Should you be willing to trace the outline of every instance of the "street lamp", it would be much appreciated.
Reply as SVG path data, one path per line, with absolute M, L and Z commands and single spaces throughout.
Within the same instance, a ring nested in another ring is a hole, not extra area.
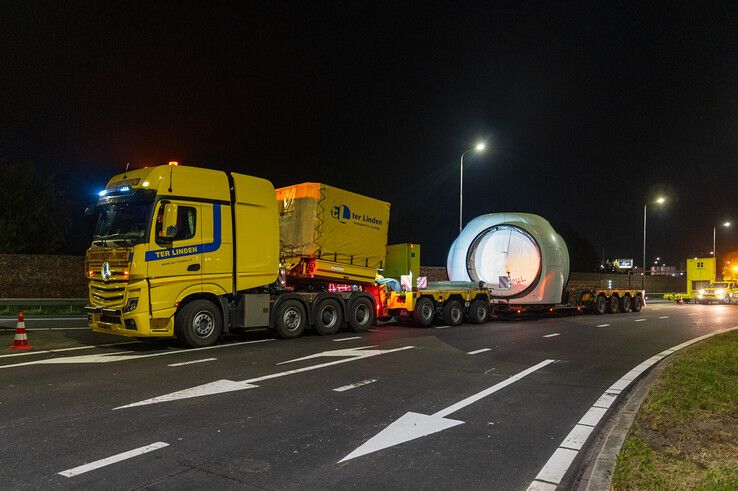
M 485 142 L 478 142 L 474 148 L 467 150 L 461 154 L 460 163 L 460 189 L 459 222 L 459 232 L 461 233 L 463 226 L 463 168 L 464 156 L 468 153 L 475 152 L 479 153 L 485 150 L 486 146 Z
M 716 242 L 716 231 L 717 225 L 713 227 L 713 257 L 716 258 L 716 265 L 717 263 Z M 720 225 L 726 228 L 731 226 L 731 222 L 727 221 Z
M 646 239 L 647 207 L 648 203 L 645 203 L 643 211 L 643 265 L 642 286 L 642 290 L 645 290 L 645 279 L 646 269 L 645 271 L 646 263 Z M 660 196 L 655 199 L 655 203 L 660 205 L 665 203 L 666 199 L 662 196 Z

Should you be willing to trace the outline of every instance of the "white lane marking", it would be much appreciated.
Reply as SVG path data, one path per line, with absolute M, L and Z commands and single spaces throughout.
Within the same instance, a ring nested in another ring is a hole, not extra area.
M 118 346 L 133 344 L 143 344 L 139 341 L 130 341 L 132 342 L 113 343 L 97 345 L 75 347 L 56 349 L 35 351 L 20 353 L 8 354 L 0 355 L 0 358 L 18 356 L 23 356 L 39 354 L 64 352 L 78 350 L 90 349 L 103 347 Z
M 697 312 L 693 313 L 689 313 L 688 315 L 690 316 L 699 315 L 699 313 L 695 313 Z
M 449 328 L 452 326 L 446 325 L 444 326 L 435 326 L 435 329 L 444 329 Z
M 355 383 L 343 386 L 333 389 L 332 390 L 336 392 L 343 392 L 349 390 L 366 385 L 373 383 L 377 381 L 377 379 L 368 379 L 366 380 L 360 381 Z
M 105 354 L 85 355 L 69 357 L 53 358 L 0 366 L 1 369 L 23 366 L 47 364 L 63 364 L 86 363 L 105 363 L 123 361 L 170 355 L 175 354 L 187 353 L 204 350 L 223 348 L 247 344 L 252 344 L 273 341 L 276 339 L 271 338 L 269 339 L 257 340 L 198 348 L 184 349 L 141 355 L 128 352 L 117 352 Z
M 647 359 L 632 369 L 607 389 L 581 419 L 549 459 L 527 489 L 530 491 L 544 489 L 555 489 L 546 487 L 545 485 L 559 485 L 567 472 L 574 459 L 609 408 L 618 396 L 625 389 L 647 370 L 664 358 L 686 347 L 715 335 L 738 329 L 738 325 L 728 329 L 720 330 L 692 339 L 661 352 Z M 584 428 L 590 428 L 589 435 Z M 578 425 L 584 427 L 577 429 Z
M 206 359 L 201 359 L 183 362 L 170 364 L 166 365 L 169 367 L 176 367 L 194 364 L 217 360 L 217 358 L 204 358 Z
M 662 319 L 667 319 L 670 317 L 668 316 L 660 316 L 657 318 Z
M 102 459 L 70 469 L 57 473 L 69 478 L 81 474 L 134 457 L 169 446 L 169 444 L 164 442 L 158 442 L 131 450 Z
M 598 327 L 607 327 L 611 326 L 611 324 L 605 323 L 606 324 L 602 324 L 595 326 Z
M 371 357 L 415 348 L 415 346 L 404 346 L 399 348 L 384 350 L 368 350 L 360 353 L 365 353 L 360 356 L 342 355 L 351 357 L 338 360 L 262 376 L 242 381 L 235 381 L 224 379 L 174 392 L 118 407 L 112 408 L 115 410 L 191 398 L 249 389 L 259 387 L 254 383 L 300 373 L 340 364 L 356 361 Z M 323 355 L 330 352 L 325 352 L 318 355 Z M 336 350 L 340 351 L 350 351 L 348 350 Z
M 634 322 L 642 322 L 648 320 L 645 318 L 638 318 L 640 319 L 635 319 Z
M 561 334 L 557 333 L 553 333 L 551 334 L 545 335 L 542 337 L 546 338 L 558 336 Z
M 408 412 L 390 424 L 385 428 L 338 462 L 342 462 L 441 431 L 465 423 L 462 421 L 446 418 L 450 414 L 478 401 L 503 388 L 546 366 L 556 360 L 545 360 L 525 370 L 524 370 L 493 386 L 479 392 L 435 413 L 428 415 L 412 412 Z
M 468 352 L 466 354 L 473 355 L 488 351 L 491 351 L 491 348 L 485 348 L 476 350 Z
M 338 342 L 352 340 L 362 339 L 362 337 L 360 336 L 352 336 L 354 337 L 349 337 L 343 338 L 333 339 L 334 342 Z

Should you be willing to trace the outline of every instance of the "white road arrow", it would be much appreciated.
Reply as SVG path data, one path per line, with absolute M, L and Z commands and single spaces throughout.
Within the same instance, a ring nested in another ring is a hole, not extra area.
M 555 361 L 556 360 L 545 360 L 497 384 L 460 401 L 431 415 L 426 415 L 413 412 L 408 412 L 392 423 L 379 433 L 338 462 L 342 462 L 441 431 L 464 423 L 465 422 L 445 417 L 515 382 Z
M 414 346 L 405 346 L 399 348 L 384 350 L 367 350 L 353 349 L 329 351 L 301 358 L 297 360 L 316 358 L 320 356 L 334 356 L 349 357 L 338 360 L 262 376 L 242 381 L 235 381 L 223 379 L 171 393 L 118 407 L 113 409 L 121 409 L 204 396 L 249 389 L 259 387 L 254 383 L 295 374 L 344 363 L 351 362 L 371 357 L 414 348 Z

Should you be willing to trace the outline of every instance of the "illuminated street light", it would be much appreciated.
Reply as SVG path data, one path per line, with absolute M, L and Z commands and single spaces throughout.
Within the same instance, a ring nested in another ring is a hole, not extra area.
M 645 268 L 646 264 L 646 234 L 647 212 L 647 207 L 648 203 L 645 203 L 643 211 L 643 269 L 644 267 L 642 278 L 642 289 L 646 290 L 645 289 L 645 276 L 646 272 Z M 666 202 L 666 197 L 660 196 L 655 199 L 654 203 L 661 205 Z
M 712 253 L 715 258 L 717 258 L 716 247 L 716 232 L 717 226 L 713 226 L 713 249 Z M 726 228 L 730 227 L 731 226 L 731 222 L 730 221 L 726 221 L 721 224 L 721 225 Z
M 459 227 L 459 232 L 461 232 L 463 227 L 463 168 L 464 156 L 468 153 L 473 151 L 478 153 L 483 152 L 486 148 L 486 144 L 483 142 L 478 142 L 473 149 L 469 149 L 461 154 L 460 163 L 460 194 Z

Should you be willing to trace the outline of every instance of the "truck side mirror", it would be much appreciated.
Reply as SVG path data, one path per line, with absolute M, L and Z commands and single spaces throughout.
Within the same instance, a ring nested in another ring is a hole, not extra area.
M 161 237 L 162 239 L 171 241 L 177 236 L 177 226 L 178 204 L 168 203 L 164 205 L 162 221 L 162 232 Z

